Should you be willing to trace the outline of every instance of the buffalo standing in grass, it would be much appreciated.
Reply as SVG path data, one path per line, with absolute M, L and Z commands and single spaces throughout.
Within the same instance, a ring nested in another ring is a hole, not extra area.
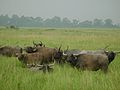
M 116 52 L 110 51 L 108 52 L 103 53 L 105 54 L 99 53 L 82 53 L 84 54 L 73 55 L 73 54 L 68 56 L 67 59 L 68 62 L 73 66 L 77 67 L 79 70 L 79 68 L 83 70 L 87 70 L 85 69 L 89 70 L 96 71 L 100 69 L 105 72 L 107 72 L 108 66 L 114 59 L 117 53 L 120 53 L 120 52 Z
M 15 56 L 15 57 L 20 53 L 22 53 L 22 48 L 20 47 L 16 47 L 6 46 L 2 46 L 4 47 L 0 47 L 0 54 L 5 56 L 12 57 L 10 56 Z
M 27 67 L 31 68 L 32 67 L 36 67 L 34 68 L 38 67 L 40 67 L 38 68 L 43 70 L 43 72 L 49 71 L 53 68 L 50 67 L 54 64 L 51 65 L 50 63 L 52 63 L 51 60 L 53 60 L 54 61 L 51 56 L 47 56 L 42 53 L 37 52 L 35 53 L 31 53 L 21 54 L 18 56 L 18 60 L 25 64 Z
M 60 52 L 60 48 L 58 49 L 43 47 L 39 49 L 41 50 L 40 51 L 33 53 L 20 54 L 18 57 L 19 60 L 29 67 L 34 66 L 41 66 L 41 64 L 43 68 L 42 69 L 47 71 L 50 67 L 49 63 L 55 62 L 54 61 L 54 59 L 58 59 L 61 58 L 61 54 L 58 52 Z M 48 69 L 43 69 L 46 68 Z

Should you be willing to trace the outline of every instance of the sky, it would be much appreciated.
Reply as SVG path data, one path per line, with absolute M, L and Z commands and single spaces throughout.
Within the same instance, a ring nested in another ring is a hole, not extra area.
M 66 17 L 72 20 L 73 19 L 77 19 L 81 21 L 88 20 L 94 20 L 95 18 L 102 19 L 104 19 L 103 20 L 108 18 L 112 19 L 114 23 L 120 23 L 120 0 L 0 0 L 0 16 L 1 14 L 5 15 L 8 14 L 10 16 L 14 15 L 12 14 L 17 14 L 19 16 L 23 16 L 21 15 L 27 16 L 38 17 L 47 18 L 51 18 L 55 16 L 58 16 L 62 18 Z

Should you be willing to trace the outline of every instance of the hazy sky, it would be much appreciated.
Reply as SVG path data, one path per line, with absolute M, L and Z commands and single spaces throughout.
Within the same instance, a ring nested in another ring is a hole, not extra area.
M 16 14 L 20 16 L 24 15 L 27 16 L 40 17 L 47 18 L 51 18 L 55 16 L 58 16 L 62 18 L 64 17 L 68 17 L 70 19 L 79 19 L 80 21 L 87 20 L 92 20 L 96 18 L 101 19 L 111 18 L 114 22 L 120 23 L 120 0 L 0 0 L 0 14 L 4 14 L 3 15 L 7 14 L 11 16 L 11 15 Z

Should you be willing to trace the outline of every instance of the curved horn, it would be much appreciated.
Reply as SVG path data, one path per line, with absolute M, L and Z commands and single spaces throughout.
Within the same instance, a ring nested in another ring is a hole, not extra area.
M 40 43 L 41 47 L 43 44 L 41 40 Z
M 61 47 L 63 46 L 61 44 L 58 50 L 60 51 Z
M 67 56 L 68 55 L 63 52 L 63 56 Z
M 69 47 L 68 45 L 67 48 L 65 51 L 68 51 Z
M 116 51 L 113 53 L 119 54 L 120 52 L 120 51 Z
M 39 67 L 43 67 L 43 65 L 38 64 L 35 66 Z
M 81 54 L 73 54 L 73 56 L 77 56 Z
M 37 48 L 33 48 L 33 51 L 36 52 L 37 50 Z
M 107 46 L 102 49 L 105 50 L 111 45 L 109 43 Z

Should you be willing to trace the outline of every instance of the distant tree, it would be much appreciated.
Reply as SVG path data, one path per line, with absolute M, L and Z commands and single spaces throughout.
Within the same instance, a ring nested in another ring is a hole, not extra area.
M 94 19 L 93 24 L 94 27 L 103 27 L 104 23 L 101 19 Z
M 7 15 L 0 15 L 0 26 L 4 26 L 7 27 L 7 25 L 10 29 L 10 27 L 8 26 L 13 25 L 17 27 L 21 27 L 19 26 L 24 27 L 120 27 L 120 25 L 118 24 L 113 24 L 113 21 L 110 19 L 105 19 L 103 22 L 102 19 L 94 19 L 93 22 L 88 20 L 82 22 L 78 21 L 80 20 L 74 19 L 72 21 L 67 18 L 65 18 L 61 19 L 60 17 L 56 16 L 55 16 L 52 18 L 48 18 L 44 20 L 43 18 L 39 17 L 34 17 L 36 18 L 23 16 L 19 17 L 19 16 L 14 14 L 11 18 Z
M 61 27 L 61 18 L 57 16 L 53 17 L 51 20 L 52 26 L 57 27 Z
M 33 17 L 29 17 L 21 16 L 20 21 L 19 20 L 20 24 L 19 22 L 20 26 L 27 27 L 34 27 L 34 18 Z
M 78 27 L 79 21 L 80 20 L 74 19 L 73 18 L 72 23 L 73 27 Z
M 44 27 L 51 27 L 51 20 L 52 19 L 48 18 L 44 20 Z
M 62 26 L 65 27 L 71 27 L 71 21 L 67 18 L 63 18 L 62 22 Z
M 87 21 L 80 22 L 79 25 L 81 27 L 92 27 L 92 21 L 85 20 Z
M 113 27 L 113 23 L 111 19 L 107 19 L 103 21 L 105 22 L 104 26 L 107 27 Z
M 10 18 L 10 22 L 9 25 L 12 25 L 19 26 L 19 19 L 20 19 L 18 15 L 12 15 L 12 18 Z
M 39 17 L 35 17 L 37 18 L 34 18 L 34 23 L 37 25 L 35 26 L 42 27 L 43 25 L 43 18 Z
M 7 15 L 1 15 L 0 18 L 0 24 L 1 26 L 5 26 L 9 24 L 10 20 L 9 16 Z

